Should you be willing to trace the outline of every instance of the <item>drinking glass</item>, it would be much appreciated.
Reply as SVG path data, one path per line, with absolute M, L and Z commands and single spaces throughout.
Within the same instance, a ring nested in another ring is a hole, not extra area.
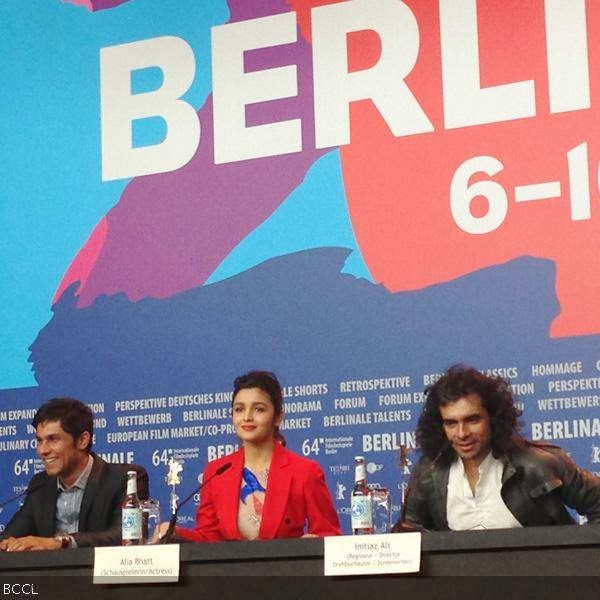
M 391 530 L 391 497 L 390 492 L 387 488 L 379 487 L 370 488 L 372 508 L 373 534 L 389 533 Z
M 144 544 L 153 544 L 154 532 L 161 522 L 160 515 L 160 504 L 158 500 L 154 499 L 149 499 L 141 501 L 142 515 L 142 521 Z

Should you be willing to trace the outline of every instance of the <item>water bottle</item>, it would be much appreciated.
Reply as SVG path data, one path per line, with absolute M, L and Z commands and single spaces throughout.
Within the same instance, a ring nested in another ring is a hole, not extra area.
M 137 472 L 132 470 L 127 472 L 127 483 L 126 494 L 122 506 L 122 545 L 143 545 L 142 508 L 137 492 Z
M 364 457 L 358 455 L 355 459 L 355 480 L 351 498 L 351 516 L 352 530 L 354 535 L 373 534 L 372 508 L 371 494 L 366 482 L 366 467 Z

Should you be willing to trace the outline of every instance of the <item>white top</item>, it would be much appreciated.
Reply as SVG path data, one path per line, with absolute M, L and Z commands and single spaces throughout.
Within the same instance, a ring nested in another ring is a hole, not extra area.
M 523 527 L 507 507 L 501 496 L 502 476 L 504 465 L 499 459 L 494 458 L 491 451 L 479 467 L 479 478 L 473 494 L 466 475 L 462 459 L 458 458 L 450 467 L 448 484 L 447 505 L 447 519 L 450 530 L 513 528 Z

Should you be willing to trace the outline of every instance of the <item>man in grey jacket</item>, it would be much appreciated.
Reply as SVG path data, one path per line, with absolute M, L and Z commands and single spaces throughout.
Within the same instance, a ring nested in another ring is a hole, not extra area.
M 574 523 L 567 506 L 587 517 L 590 523 L 600 523 L 600 478 L 578 467 L 563 450 L 553 445 L 528 441 L 518 431 L 518 419 L 521 413 L 515 405 L 508 382 L 500 378 L 489 377 L 472 368 L 456 365 L 448 370 L 438 381 L 426 390 L 426 402 L 418 423 L 416 438 L 423 455 L 413 472 L 407 492 L 402 516 L 395 527 L 395 531 L 413 528 L 428 530 L 456 530 L 501 528 Z
M 148 477 L 144 468 L 107 463 L 91 451 L 93 432 L 93 412 L 79 400 L 68 398 L 56 398 L 42 405 L 31 423 L 36 428 L 37 452 L 44 465 L 44 471 L 34 476 L 29 485 L 24 504 L 7 525 L 0 543 L 0 550 L 12 551 L 57 549 L 81 546 L 115 545 L 121 543 L 121 507 L 126 487 L 126 471 L 133 468 L 138 471 L 138 488 L 140 498 L 148 498 Z

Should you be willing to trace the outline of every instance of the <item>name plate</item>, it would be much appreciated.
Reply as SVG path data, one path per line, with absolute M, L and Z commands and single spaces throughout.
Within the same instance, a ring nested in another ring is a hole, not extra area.
M 416 532 L 404 533 L 350 536 L 333 536 L 324 538 L 324 575 L 329 576 L 358 575 L 400 573 L 412 573 L 420 571 L 421 541 L 421 532 Z
M 169 544 L 167 545 L 150 545 L 101 547 L 95 548 L 93 579 L 93 584 L 114 584 L 176 582 L 179 578 L 180 553 L 178 544 Z

